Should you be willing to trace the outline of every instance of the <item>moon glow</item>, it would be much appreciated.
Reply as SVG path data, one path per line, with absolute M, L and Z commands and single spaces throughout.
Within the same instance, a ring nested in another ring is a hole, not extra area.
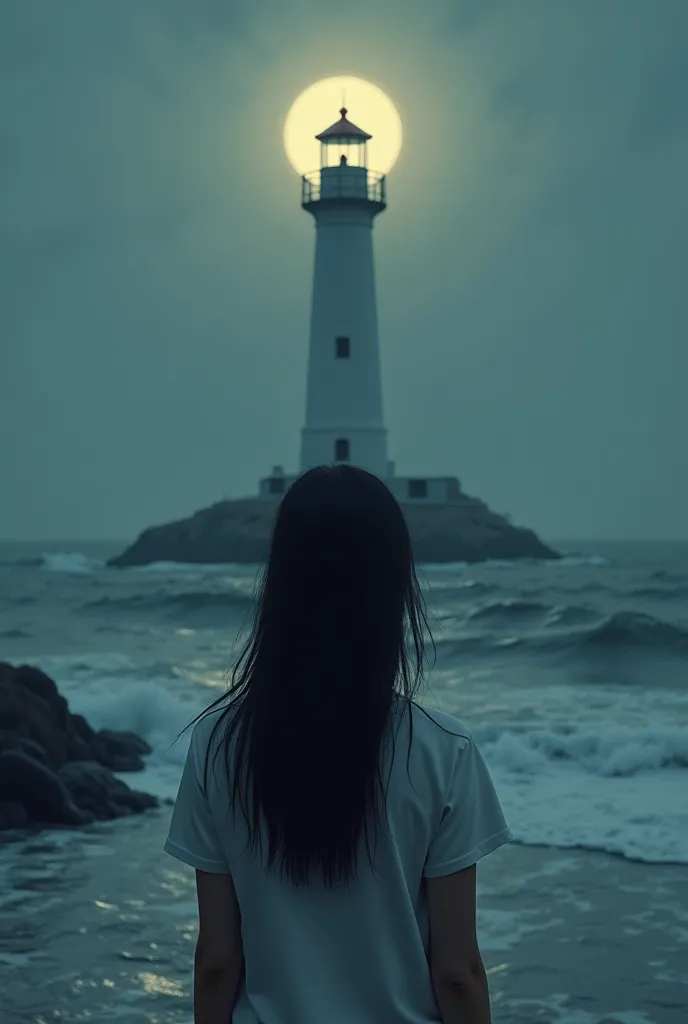
M 370 170 L 387 174 L 397 161 L 402 145 L 402 125 L 400 116 L 392 100 L 376 85 L 356 77 L 341 76 L 319 80 L 304 90 L 292 104 L 284 124 L 284 143 L 287 159 L 300 176 L 316 169 L 320 166 L 320 145 L 314 137 L 339 119 L 339 107 L 347 106 L 349 120 L 373 136 L 367 145 L 367 162 Z

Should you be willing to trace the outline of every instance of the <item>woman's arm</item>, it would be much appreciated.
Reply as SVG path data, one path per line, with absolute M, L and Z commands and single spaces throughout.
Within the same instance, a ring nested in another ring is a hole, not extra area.
M 240 913 L 232 878 L 230 874 L 213 874 L 197 870 L 196 877 L 199 912 L 199 931 L 194 964 L 194 1024 L 226 1024 L 230 1022 L 239 992 L 244 963 Z
M 223 967 L 211 968 L 204 966 L 197 948 L 194 969 L 194 1024 L 230 1024 L 237 998 L 242 974 L 242 965 L 229 964 Z
M 432 982 L 443 1024 L 491 1024 L 489 993 L 486 976 L 478 945 L 476 930 L 476 864 L 449 875 L 426 879 L 430 922 L 430 969 Z

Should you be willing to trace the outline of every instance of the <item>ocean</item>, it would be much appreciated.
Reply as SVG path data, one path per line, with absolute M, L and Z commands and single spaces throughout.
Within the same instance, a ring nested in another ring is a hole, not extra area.
M 560 562 L 421 566 L 437 653 L 423 702 L 455 714 L 470 725 L 490 768 L 516 843 L 487 860 L 481 875 L 481 940 L 490 972 L 496 1022 L 546 1021 L 556 1024 L 686 1024 L 688 1003 L 688 544 L 559 544 L 566 555 Z M 125 570 L 106 569 L 105 560 L 124 545 L 62 544 L 0 545 L 0 660 L 35 664 L 54 677 L 73 710 L 84 714 L 93 726 L 137 731 L 154 747 L 144 772 L 122 778 L 165 801 L 157 813 L 78 831 L 55 832 L 0 846 L 0 964 L 9 979 L 0 996 L 2 1022 L 99 1021 L 188 1023 L 194 914 L 192 879 L 160 849 L 186 750 L 187 736 L 174 743 L 177 733 L 221 691 L 252 607 L 256 567 L 158 565 Z M 581 969 L 593 952 L 599 980 Z

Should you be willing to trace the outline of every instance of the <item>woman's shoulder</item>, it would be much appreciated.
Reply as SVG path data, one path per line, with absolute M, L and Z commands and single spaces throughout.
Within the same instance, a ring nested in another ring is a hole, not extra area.
M 211 742 L 215 743 L 229 721 L 234 712 L 234 706 L 228 699 L 219 704 L 212 705 L 204 711 L 200 715 L 194 722 L 191 735 L 191 743 L 197 752 L 206 750 Z
M 465 723 L 453 715 L 437 708 L 413 701 L 401 701 L 400 706 L 402 714 L 398 736 L 401 742 L 395 745 L 394 751 L 404 772 L 408 769 L 408 758 L 414 761 L 421 778 L 427 787 L 428 799 L 433 807 L 436 799 L 443 799 L 447 792 L 459 759 L 469 752 L 473 742 L 471 731 Z
M 452 745 L 458 740 L 461 746 L 472 742 L 472 734 L 468 724 L 451 714 L 415 701 L 409 701 L 403 700 L 401 704 L 402 708 L 410 706 L 414 730 L 419 729 L 426 733 L 431 741 L 436 742 L 439 738 L 439 734 L 444 734 Z

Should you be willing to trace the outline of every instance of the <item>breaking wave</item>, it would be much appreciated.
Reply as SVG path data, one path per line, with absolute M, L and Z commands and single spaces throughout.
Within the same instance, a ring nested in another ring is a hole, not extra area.
M 436 638 L 437 652 L 446 658 L 471 654 L 488 654 L 498 650 L 513 649 L 531 653 L 543 652 L 590 656 L 596 652 L 622 654 L 626 652 L 682 655 L 688 653 L 688 631 L 680 626 L 646 614 L 631 612 L 617 612 L 605 617 L 592 609 L 573 605 L 557 607 L 515 601 L 489 604 L 470 613 L 464 623 L 450 629 L 445 636 Z
M 99 560 L 91 558 L 82 553 L 76 552 L 58 552 L 44 554 L 40 563 L 42 567 L 49 571 L 79 575 L 88 574 L 103 568 L 105 564 Z
M 688 630 L 676 625 L 646 614 L 631 612 L 618 612 L 609 616 L 599 625 L 587 632 L 584 636 L 585 642 L 592 645 L 607 648 L 641 648 L 658 651 L 671 651 L 679 653 L 688 651 Z
M 493 726 L 475 730 L 481 743 L 489 753 L 492 762 L 519 775 L 532 775 L 547 771 L 547 765 L 568 764 L 586 773 L 606 777 L 625 777 L 672 768 L 688 768 L 688 730 L 681 728 L 654 727 L 641 732 L 638 728 L 610 725 L 603 728 L 581 728 L 572 725 L 546 728 L 530 728 L 518 729 Z
M 541 619 L 551 611 L 550 607 L 538 602 L 522 600 L 494 601 L 481 606 L 471 611 L 469 616 L 471 620 L 483 622 L 487 624 L 494 623 Z
M 81 611 L 98 612 L 143 612 L 196 613 L 229 611 L 248 608 L 254 602 L 251 594 L 240 588 L 224 591 L 192 591 L 173 594 L 162 590 L 151 593 L 131 594 L 124 597 L 115 598 L 106 596 L 86 603 L 81 606 Z

